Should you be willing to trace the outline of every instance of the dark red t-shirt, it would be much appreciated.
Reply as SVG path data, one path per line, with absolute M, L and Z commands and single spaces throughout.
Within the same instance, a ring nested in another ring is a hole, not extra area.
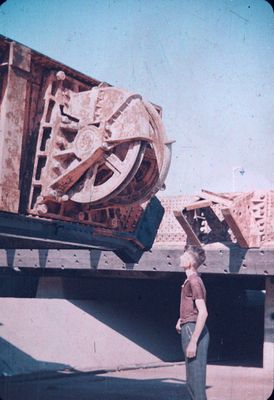
M 181 292 L 180 315 L 181 323 L 183 324 L 187 322 L 196 322 L 198 314 L 198 310 L 195 304 L 195 299 L 204 299 L 206 302 L 206 291 L 205 287 L 201 278 L 198 274 L 193 274 L 186 280 L 182 286 Z

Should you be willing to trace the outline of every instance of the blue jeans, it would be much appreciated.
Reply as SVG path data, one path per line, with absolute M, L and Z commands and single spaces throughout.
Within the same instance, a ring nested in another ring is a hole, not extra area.
M 205 326 L 201 334 L 197 344 L 197 352 L 195 358 L 186 358 L 186 349 L 189 343 L 195 328 L 195 322 L 189 322 L 181 325 L 181 340 L 183 351 L 185 356 L 186 374 L 187 387 L 192 400 L 206 400 L 206 372 L 207 356 L 209 341 L 209 333 L 207 327 Z

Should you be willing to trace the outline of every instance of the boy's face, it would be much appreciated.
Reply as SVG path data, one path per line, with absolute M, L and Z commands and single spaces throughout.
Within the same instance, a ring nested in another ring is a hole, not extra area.
M 189 269 L 191 267 L 192 259 L 192 258 L 187 252 L 183 254 L 180 258 L 180 266 L 185 270 Z

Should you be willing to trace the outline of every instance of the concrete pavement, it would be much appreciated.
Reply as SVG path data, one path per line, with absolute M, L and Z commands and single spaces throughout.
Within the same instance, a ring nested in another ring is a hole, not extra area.
M 38 376 L 31 374 L 19 377 L 2 378 L 0 382 L 0 400 L 131 400 L 188 400 L 185 382 L 185 370 L 183 362 L 177 364 L 152 368 L 144 368 L 96 374 L 90 372 L 80 373 L 70 373 L 60 372 L 55 374 Z M 261 368 L 232 367 L 215 365 L 208 365 L 207 390 L 208 400 L 267 400 L 272 392 L 273 386 L 272 373 Z

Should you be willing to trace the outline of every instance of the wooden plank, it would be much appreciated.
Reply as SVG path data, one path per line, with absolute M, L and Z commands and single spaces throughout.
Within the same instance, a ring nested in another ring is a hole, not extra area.
M 185 207 L 184 210 L 189 211 L 201 208 L 205 208 L 211 206 L 212 202 L 209 200 L 202 200 L 190 204 Z
M 189 243 L 194 245 L 201 246 L 201 242 L 199 240 L 197 236 L 186 219 L 183 215 L 181 211 L 175 210 L 173 212 L 175 217 L 182 227 L 186 233 L 187 235 L 188 241 Z
M 227 209 L 223 209 L 222 212 L 225 219 L 225 220 L 229 226 L 236 238 L 238 243 L 241 247 L 247 248 L 250 246 L 249 245 L 244 236 L 239 226 L 235 220 L 230 209 L 228 207 Z
M 232 205 L 233 201 L 229 197 L 222 195 L 217 194 L 206 190 L 202 189 L 202 193 L 200 196 L 200 197 L 213 202 L 216 203 L 229 207 Z

